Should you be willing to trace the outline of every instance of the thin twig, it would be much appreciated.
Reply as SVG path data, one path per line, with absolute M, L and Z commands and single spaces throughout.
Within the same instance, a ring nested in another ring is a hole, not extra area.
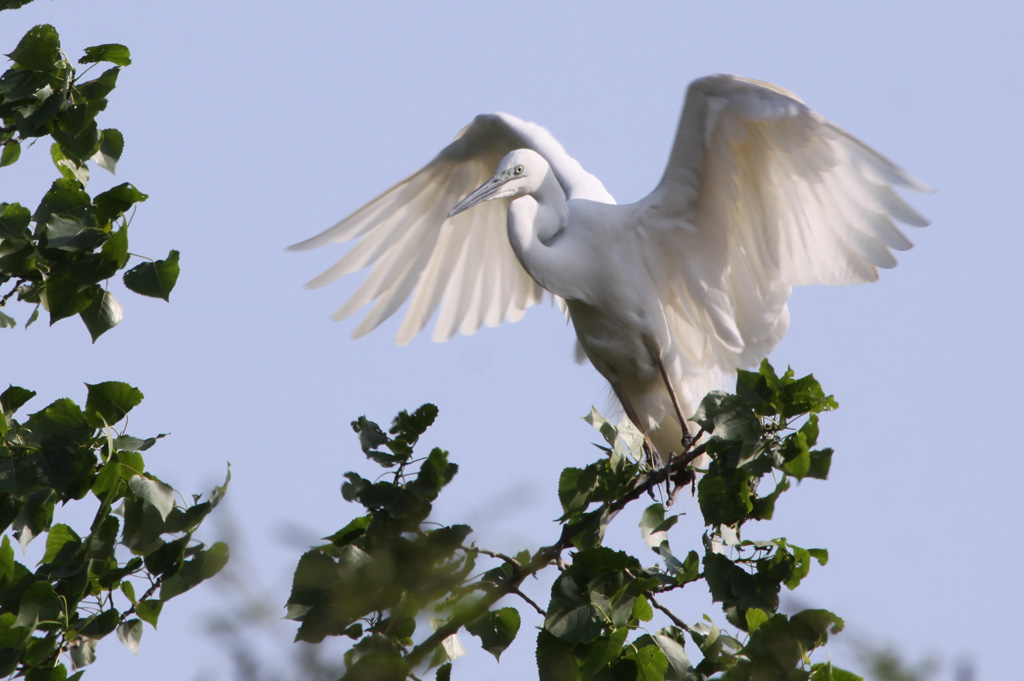
M 643 592 L 652 606 L 660 610 L 678 627 L 686 632 L 690 632 L 690 627 L 667 608 L 657 601 L 652 591 Z
M 639 476 L 632 490 L 609 505 L 610 517 L 617 513 L 629 503 L 645 494 L 676 473 L 686 470 L 690 463 L 706 452 L 706 445 L 702 443 L 688 451 L 684 456 L 674 459 L 670 467 L 657 469 Z M 563 537 L 567 534 L 563 531 Z
M 545 616 L 547 613 L 535 602 L 529 597 L 520 589 L 516 588 L 512 593 L 519 596 L 535 609 L 541 616 Z
M 462 546 L 460 547 L 463 551 L 470 552 L 474 552 L 502 560 L 515 566 L 519 566 L 520 564 L 516 559 L 501 553 L 475 546 Z
M 527 563 L 522 564 L 507 555 L 477 547 L 460 547 L 466 551 L 472 551 L 502 560 L 512 566 L 512 573 L 504 582 L 488 592 L 471 606 L 440 626 L 429 636 L 411 650 L 405 658 L 408 668 L 413 669 L 431 654 L 435 648 L 451 635 L 455 634 L 467 624 L 486 613 L 497 601 L 508 595 L 519 595 L 542 615 L 546 612 L 523 593 L 519 587 L 526 578 L 535 574 L 549 565 L 559 563 L 562 552 L 570 545 L 570 526 L 565 524 L 558 541 L 553 545 L 539 549 Z M 633 489 L 609 505 L 609 520 L 630 502 L 638 498 L 674 474 L 685 470 L 693 460 L 706 452 L 703 442 L 672 462 L 670 466 L 639 476 Z M 664 612 L 675 624 L 685 631 L 689 631 L 689 627 L 654 599 L 653 594 L 647 595 L 653 605 Z
M 20 287 L 26 280 L 23 278 L 18 278 L 15 283 L 13 288 L 5 294 L 0 299 L 0 307 L 3 307 L 14 294 L 18 291 Z

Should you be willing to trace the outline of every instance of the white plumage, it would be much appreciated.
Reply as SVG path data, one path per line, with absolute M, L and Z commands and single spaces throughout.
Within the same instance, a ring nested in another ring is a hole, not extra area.
M 667 167 L 656 189 L 637 203 L 618 206 L 599 181 L 583 169 L 544 128 L 506 114 L 479 115 L 434 160 L 333 227 L 293 248 L 301 249 L 358 239 L 343 259 L 308 285 L 321 287 L 343 275 L 373 266 L 361 287 L 333 316 L 340 320 L 373 301 L 373 307 L 352 334 L 357 337 L 369 332 L 410 300 L 396 340 L 406 344 L 438 312 L 433 338 L 439 341 L 519 318 L 548 291 L 567 306 L 582 350 L 609 382 L 630 418 L 651 437 L 658 452 L 678 451 L 682 432 L 664 376 L 686 416 L 692 415 L 703 395 L 740 367 L 754 366 L 778 344 L 789 324 L 787 301 L 793 285 L 862 283 L 878 279 L 877 268 L 896 265 L 892 252 L 912 246 L 893 221 L 915 226 L 928 225 L 893 189 L 930 190 L 869 147 L 819 116 L 793 95 L 775 85 L 726 75 L 702 77 L 690 86 Z

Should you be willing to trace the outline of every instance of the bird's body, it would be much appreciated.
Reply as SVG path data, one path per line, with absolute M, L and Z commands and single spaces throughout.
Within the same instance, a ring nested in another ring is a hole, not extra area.
M 881 155 L 821 118 L 793 96 L 775 86 L 730 76 L 709 76 L 691 85 L 665 175 L 652 193 L 636 203 L 620 205 L 543 128 L 504 114 L 480 115 L 434 161 L 323 234 L 296 246 L 303 248 L 360 237 L 360 242 L 344 259 L 310 285 L 322 285 L 343 274 L 377 262 L 367 280 L 336 316 L 343 317 L 372 300 L 378 301 L 354 335 L 366 333 L 413 298 L 397 339 L 406 343 L 440 306 L 435 339 L 518 318 L 547 291 L 565 304 L 583 353 L 609 382 L 631 420 L 649 435 L 657 452 L 679 451 L 683 416 L 691 417 L 703 395 L 740 367 L 751 366 L 770 353 L 789 327 L 787 301 L 793 284 L 853 284 L 877 278 L 877 268 L 896 264 L 889 250 L 911 247 L 892 219 L 919 226 L 927 224 L 892 190 L 894 185 L 927 190 Z

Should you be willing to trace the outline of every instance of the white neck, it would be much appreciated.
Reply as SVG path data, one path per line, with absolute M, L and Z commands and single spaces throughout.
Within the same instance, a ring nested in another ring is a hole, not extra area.
M 564 193 L 553 174 L 548 170 L 539 188 L 527 195 L 519 196 L 510 203 L 507 219 L 508 234 L 513 250 L 520 262 L 531 276 L 543 287 L 559 295 L 565 294 L 552 287 L 558 276 L 561 265 L 556 245 L 561 233 L 568 225 L 569 209 Z

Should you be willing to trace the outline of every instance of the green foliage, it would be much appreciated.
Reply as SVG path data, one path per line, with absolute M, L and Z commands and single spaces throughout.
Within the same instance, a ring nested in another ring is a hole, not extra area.
M 146 470 L 143 455 L 162 435 L 142 440 L 115 428 L 144 397 L 138 389 L 118 381 L 89 385 L 84 409 L 69 399 L 61 399 L 19 421 L 15 415 L 35 393 L 12 385 L 0 396 L 0 520 L 23 547 L 45 535 L 45 553 L 34 571 L 14 559 L 14 550 L 6 534 L 0 546 L 0 675 L 21 674 L 33 678 L 63 678 L 67 671 L 59 657 L 66 652 L 76 667 L 93 661 L 97 642 L 112 632 L 133 652 L 138 648 L 145 622 L 155 628 L 163 603 L 215 574 L 227 561 L 227 547 L 219 542 L 208 547 L 195 540 L 193 534 L 225 494 L 227 482 L 213 491 L 207 500 L 180 506 L 173 489 Z M 88 531 L 81 534 L 67 524 L 54 522 L 57 508 L 90 496 L 98 507 Z
M 0 202 L 0 309 L 14 297 L 36 307 L 26 323 L 36 320 L 40 306 L 49 313 L 50 323 L 78 315 L 94 340 L 124 319 L 123 308 L 104 283 L 129 264 L 128 231 L 135 206 L 149 197 L 127 182 L 92 196 L 85 190 L 90 177 L 90 162 L 113 173 L 124 149 L 124 135 L 114 128 L 101 129 L 95 119 L 105 109 L 121 68 L 131 63 L 128 47 L 114 43 L 88 47 L 78 63 L 90 65 L 80 74 L 61 50 L 57 30 L 46 24 L 31 29 L 8 56 L 13 64 L 0 77 L 0 167 L 16 164 L 24 148 L 40 138 L 51 138 L 50 155 L 59 175 L 32 212 L 20 203 Z M 166 259 L 142 262 L 123 274 L 126 288 L 143 295 L 167 300 L 178 278 L 178 252 L 173 250 Z M 114 65 L 88 80 L 85 74 L 100 62 Z M 0 310 L 0 327 L 14 327 L 15 319 Z
M 143 398 L 142 392 L 126 383 L 107 381 L 88 386 L 85 407 L 62 398 L 21 420 L 15 415 L 36 393 L 13 385 L 0 394 L 0 659 L 0 676 L 23 676 L 31 680 L 66 681 L 68 659 L 76 669 L 94 661 L 99 640 L 114 632 L 126 647 L 137 652 L 146 623 L 155 628 L 164 603 L 217 573 L 228 560 L 228 548 L 220 542 L 207 547 L 193 536 L 226 491 L 227 480 L 203 501 L 199 495 L 180 505 L 175 490 L 146 469 L 143 454 L 163 435 L 137 439 L 118 427 Z M 79 63 L 91 65 L 80 75 L 61 50 L 58 34 L 51 25 L 32 28 L 8 55 L 12 63 L 0 78 L 0 168 L 17 163 L 24 148 L 45 137 L 58 176 L 33 212 L 19 203 L 0 203 L 0 290 L 0 308 L 14 298 L 36 306 L 26 325 L 36 319 L 40 306 L 49 312 L 50 324 L 78 314 L 94 341 L 123 319 L 123 308 L 103 284 L 129 263 L 128 229 L 133 208 L 148 197 L 128 182 L 91 196 L 86 190 L 91 162 L 113 173 L 125 147 L 120 131 L 100 128 L 96 121 L 115 85 L 120 68 L 131 63 L 128 48 L 114 43 L 87 48 Z M 172 249 L 167 259 L 140 263 L 124 275 L 125 286 L 139 294 L 167 299 L 178 277 L 178 253 Z M 95 510 L 90 526 L 77 529 L 55 518 L 66 505 L 89 498 L 86 508 Z M 45 537 L 43 556 L 34 571 L 16 559 L 11 536 L 25 549 L 37 538 Z M 114 65 L 88 81 L 83 76 L 100 61 Z M 16 320 L 0 311 L 0 327 L 13 327 Z M 16 0 L 0 4 L 2 10 L 25 4 Z
M 384 471 L 372 479 L 348 472 L 341 494 L 365 511 L 303 556 L 296 571 L 286 616 L 300 622 L 297 639 L 318 642 L 329 636 L 346 636 L 355 642 L 346 654 L 346 679 L 421 679 L 421 667 L 437 667 L 436 679 L 450 679 L 463 648 L 456 635 L 464 629 L 497 658 L 514 640 L 521 628 L 521 615 L 514 607 L 495 607 L 503 597 L 518 596 L 542 616 L 536 643 L 538 674 L 542 681 L 663 679 L 675 681 L 781 679 L 799 681 L 860 678 L 810 656 L 844 625 L 841 619 L 827 610 L 806 610 L 790 615 L 779 612 L 781 590 L 797 588 L 814 563 L 827 563 L 825 549 L 798 547 L 784 538 L 745 539 L 751 521 L 769 521 L 779 498 L 795 480 L 827 477 L 832 451 L 817 448 L 818 413 L 837 407 L 811 376 L 797 379 L 790 370 L 779 377 L 766 361 L 757 372 L 740 372 L 736 394 L 708 394 L 695 418 L 703 431 L 694 448 L 674 457 L 671 470 L 652 470 L 645 462 L 642 437 L 625 422 L 617 428 L 594 411 L 587 417 L 608 443 L 603 458 L 583 468 L 565 468 L 558 481 L 562 529 L 554 544 L 509 556 L 469 543 L 471 529 L 464 525 L 440 526 L 430 521 L 432 503 L 458 470 L 444 451 L 434 448 L 426 458 L 414 459 L 413 447 L 437 413 L 431 404 L 398 416 L 388 433 L 363 417 L 352 423 L 366 457 Z M 649 504 L 640 517 L 640 533 L 657 558 L 653 564 L 604 544 L 605 529 L 626 505 L 664 489 L 667 480 L 682 482 L 665 503 Z M 708 461 L 696 489 L 705 526 L 701 545 L 676 555 L 669 546 L 679 516 L 669 512 L 675 494 L 693 488 L 693 465 Z M 702 585 L 721 607 L 724 623 L 705 615 L 682 617 L 668 607 L 677 592 Z M 520 583 L 553 565 L 558 566 L 545 609 L 522 594 Z M 420 624 L 429 617 L 434 630 L 422 632 Z

